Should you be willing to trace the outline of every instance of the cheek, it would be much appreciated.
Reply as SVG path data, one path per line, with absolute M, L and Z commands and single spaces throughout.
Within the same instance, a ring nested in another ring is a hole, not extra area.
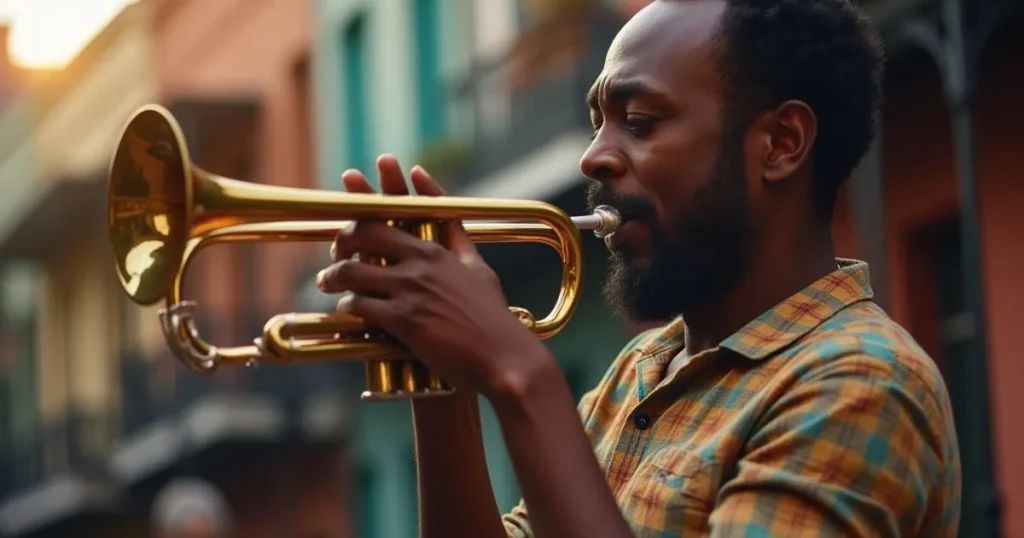
M 634 166 L 638 181 L 648 196 L 653 199 L 658 209 L 660 222 L 666 230 L 673 229 L 671 225 L 688 212 L 695 195 L 711 178 L 715 171 L 719 147 L 716 134 L 698 136 L 695 129 L 677 128 L 660 132 L 634 159 Z

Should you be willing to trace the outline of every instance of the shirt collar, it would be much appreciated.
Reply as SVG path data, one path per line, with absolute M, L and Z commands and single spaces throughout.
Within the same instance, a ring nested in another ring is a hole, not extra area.
M 771 355 L 805 335 L 844 308 L 859 301 L 869 300 L 873 297 L 868 264 L 861 261 L 841 258 L 836 260 L 839 268 L 788 298 L 750 322 L 721 343 L 719 347 L 729 349 L 752 360 L 761 360 Z M 681 317 L 677 317 L 643 347 L 642 353 L 648 357 L 682 349 L 685 325 Z

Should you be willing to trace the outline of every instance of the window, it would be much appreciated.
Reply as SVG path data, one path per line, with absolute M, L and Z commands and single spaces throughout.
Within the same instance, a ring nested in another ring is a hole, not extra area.
M 948 389 L 959 432 L 964 432 L 961 417 L 967 395 L 964 365 L 971 359 L 969 355 L 975 329 L 964 299 L 961 241 L 958 217 L 954 215 L 924 226 L 907 237 L 907 284 L 910 302 L 910 322 L 908 328 L 914 337 L 939 365 Z
M 311 188 L 317 188 L 317 183 L 312 166 L 314 160 L 313 145 L 311 138 L 312 129 L 310 95 L 310 59 L 308 54 L 303 56 L 293 65 L 292 74 L 292 81 L 296 128 L 297 135 L 296 144 L 298 152 L 301 157 L 298 161 L 298 176 L 300 180 L 300 186 Z
M 935 293 L 937 300 L 937 326 L 939 337 L 940 355 L 944 368 L 944 373 L 955 413 L 959 412 L 963 407 L 964 392 L 963 365 L 970 359 L 969 355 L 974 333 L 973 320 L 966 306 L 964 295 L 961 250 L 961 239 L 957 219 L 951 219 L 936 226 L 934 239 Z
M 343 53 L 343 84 L 345 95 L 345 108 L 347 115 L 346 129 L 347 135 L 348 162 L 345 168 L 356 168 L 362 170 L 373 170 L 372 143 L 371 106 L 366 89 L 367 82 L 371 74 L 368 70 L 369 63 L 368 58 L 365 14 L 358 14 L 353 19 L 344 30 L 342 47 Z M 375 174 L 368 174 L 372 179 Z

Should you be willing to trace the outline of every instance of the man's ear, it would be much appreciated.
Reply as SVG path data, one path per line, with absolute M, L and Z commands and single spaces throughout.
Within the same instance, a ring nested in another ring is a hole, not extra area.
M 785 102 L 774 111 L 762 117 L 764 132 L 764 142 L 763 151 L 760 156 L 764 180 L 768 182 L 780 182 L 794 176 L 810 159 L 817 135 L 817 120 L 815 114 L 805 102 L 792 100 Z

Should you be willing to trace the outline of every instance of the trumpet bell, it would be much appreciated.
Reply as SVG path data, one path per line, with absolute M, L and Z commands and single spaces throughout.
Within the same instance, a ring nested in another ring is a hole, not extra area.
M 178 274 L 190 235 L 194 192 L 193 172 L 184 136 L 178 122 L 161 106 L 145 106 L 133 115 L 125 126 L 111 163 L 108 185 L 108 226 L 117 276 L 123 288 L 133 301 L 141 305 L 152 305 L 164 299 Z

